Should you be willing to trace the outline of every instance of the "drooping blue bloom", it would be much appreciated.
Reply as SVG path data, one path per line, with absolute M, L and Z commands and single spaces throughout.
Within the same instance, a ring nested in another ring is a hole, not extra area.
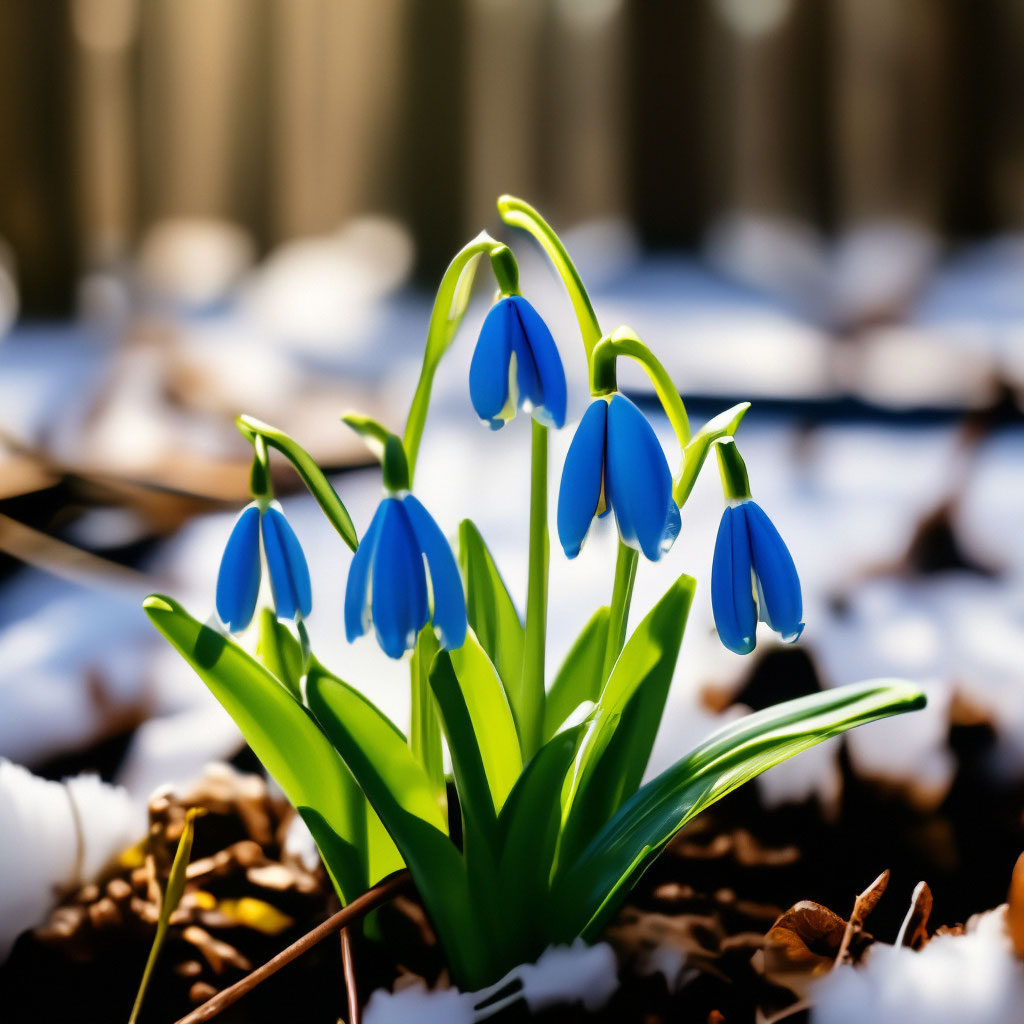
M 471 363 L 469 381 L 472 404 L 481 420 L 496 430 L 513 418 L 519 407 L 544 425 L 561 428 L 565 422 L 567 394 L 565 374 L 553 337 L 543 320 L 529 302 L 519 295 L 502 297 L 492 308 L 485 319 Z
M 712 567 L 712 605 L 717 630 L 724 645 L 735 653 L 746 654 L 754 650 L 756 623 L 759 617 L 786 642 L 794 642 L 803 631 L 801 585 L 792 557 L 777 530 L 763 510 L 752 500 L 746 499 L 725 509 L 718 533 Z
M 415 645 L 418 632 L 431 620 L 445 649 L 456 649 L 464 643 L 467 626 L 467 616 L 461 578 L 448 542 L 432 517 L 415 497 L 407 493 L 400 497 L 390 496 L 381 502 L 351 562 L 345 601 L 345 632 L 350 643 L 373 626 L 380 646 L 389 657 L 398 658 Z
M 568 558 L 577 557 L 593 519 L 613 510 L 621 539 L 627 544 L 643 552 L 648 559 L 656 562 L 672 545 L 680 529 L 680 514 L 672 496 L 672 477 L 665 455 L 650 423 L 634 403 L 620 394 L 595 399 L 584 415 L 567 453 L 559 493 L 557 519 L 559 539 Z
M 279 618 L 292 619 L 309 616 L 312 604 L 311 585 L 308 566 L 297 537 L 275 501 L 262 510 L 254 501 L 241 512 L 228 539 L 219 569 L 216 594 L 216 606 L 218 615 L 229 631 L 235 633 L 245 629 L 253 617 L 258 597 L 261 575 L 260 537 L 262 536 L 276 612 Z

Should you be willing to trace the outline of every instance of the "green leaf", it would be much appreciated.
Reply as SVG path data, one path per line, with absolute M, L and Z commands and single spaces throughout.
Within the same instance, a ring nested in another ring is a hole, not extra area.
M 130 1018 L 129 1024 L 135 1024 L 139 1014 L 157 959 L 164 943 L 172 914 L 180 902 L 186 882 L 186 872 L 191 855 L 194 836 L 194 822 L 196 817 L 206 812 L 199 808 L 189 808 L 186 812 L 186 817 L 161 902 L 156 931 Z
M 547 915 L 537 910 L 547 904 L 550 882 L 561 818 L 559 793 L 584 729 L 582 723 L 558 734 L 547 742 L 529 762 L 506 801 L 498 820 L 500 839 L 499 887 L 505 898 L 503 932 L 510 946 L 510 966 L 534 960 L 547 944 L 549 921 Z
M 523 668 L 524 628 L 503 580 L 485 543 L 475 525 L 468 519 L 459 524 L 458 559 L 465 583 L 467 598 L 467 618 L 483 649 L 496 669 L 511 703 L 518 691 Z
M 266 444 L 277 449 L 289 460 L 333 526 L 353 552 L 358 546 L 358 538 L 349 513 L 326 476 L 310 455 L 289 435 L 251 416 L 243 415 L 236 420 L 236 424 L 245 437 L 251 440 L 255 437 L 261 437 Z
M 446 835 L 446 824 L 432 783 L 411 752 L 402 733 L 366 697 L 316 663 L 308 672 L 306 690 L 310 707 L 370 801 L 407 864 L 455 973 L 463 983 L 490 976 L 493 951 L 480 937 L 482 929 L 470 896 L 468 877 L 462 857 Z
M 238 725 L 248 744 L 300 813 L 307 808 L 316 811 L 336 839 L 330 850 L 320 847 L 324 863 L 343 901 L 350 901 L 367 889 L 365 801 L 351 774 L 311 715 L 271 673 L 229 638 L 193 619 L 178 603 L 167 597 L 151 594 L 142 605 L 153 624 L 185 658 Z
M 548 693 L 545 706 L 544 733 L 545 740 L 553 736 L 578 706 L 587 701 L 596 702 L 600 694 L 603 681 L 601 677 L 610 617 L 610 608 L 602 605 L 590 618 L 577 638 L 562 664 Z
M 435 789 L 440 806 L 446 807 L 447 803 L 441 731 L 436 702 L 429 681 L 430 667 L 440 647 L 432 625 L 429 621 L 420 631 L 410 661 L 411 695 L 410 746 L 416 760 L 422 765 Z
M 303 656 L 300 644 L 286 625 L 278 620 L 272 608 L 263 608 L 260 613 L 259 630 L 256 652 L 265 667 L 278 679 L 283 683 L 298 701 L 302 702 L 301 680 L 304 673 Z
M 694 434 L 684 450 L 682 467 L 673 487 L 673 497 L 677 505 L 681 507 L 687 499 L 713 443 L 717 440 L 734 435 L 750 406 L 750 402 L 743 402 L 724 411 L 710 420 Z
M 834 689 L 789 701 L 753 714 L 716 732 L 694 751 L 637 791 L 591 841 L 576 862 L 561 877 L 552 919 L 560 922 L 558 941 L 580 935 L 591 939 L 597 936 L 622 899 L 673 836 L 696 814 L 765 770 L 833 736 L 878 719 L 923 708 L 926 696 L 916 687 L 906 682 L 877 680 Z
M 439 652 L 431 672 L 431 684 L 440 707 L 453 760 L 456 756 L 455 743 L 468 747 L 470 743 L 477 748 L 493 812 L 498 812 L 522 771 L 523 764 L 516 727 L 505 691 L 493 665 L 472 631 L 468 631 L 462 648 L 449 652 Z M 456 680 L 450 679 L 435 680 L 435 672 L 449 663 Z M 469 734 L 463 737 L 452 731 L 457 716 L 469 730 Z
M 616 662 L 600 696 L 594 716 L 575 759 L 573 774 L 563 798 L 563 831 L 559 854 L 560 863 L 571 863 L 580 850 L 617 809 L 623 798 L 638 784 L 648 760 L 674 670 L 696 584 L 693 578 L 684 574 L 677 579 L 637 627 Z

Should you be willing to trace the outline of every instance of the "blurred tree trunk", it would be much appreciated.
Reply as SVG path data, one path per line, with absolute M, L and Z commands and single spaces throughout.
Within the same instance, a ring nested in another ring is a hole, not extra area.
M 0 174 L 0 237 L 9 243 L 15 254 L 22 312 L 31 315 L 59 315 L 72 310 L 78 264 L 79 242 L 74 196 L 74 161 L 73 128 L 69 105 L 73 49 L 68 4 L 61 0 L 38 3 L 3 0 L 0 4 Z
M 265 0 L 147 0 L 141 6 L 139 113 L 141 158 L 140 201 L 144 223 L 163 218 L 189 216 L 224 219 L 247 226 L 258 239 L 266 239 L 266 113 L 268 94 L 266 47 L 268 14 Z
M 888 218 L 911 220 L 934 230 L 940 230 L 950 183 L 950 71 L 949 6 L 945 0 L 835 0 L 832 37 L 835 102 L 834 118 L 837 134 L 834 164 L 841 221 L 847 223 Z
M 273 171 L 270 200 L 275 240 L 328 231 L 352 216 L 372 210 L 394 211 L 397 88 L 400 58 L 402 0 L 273 0 L 270 28 L 270 64 L 273 88 L 269 117 L 273 127 L 270 160 Z

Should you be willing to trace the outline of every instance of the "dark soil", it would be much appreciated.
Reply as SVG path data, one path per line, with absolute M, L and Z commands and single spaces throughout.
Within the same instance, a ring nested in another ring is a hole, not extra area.
M 917 882 L 926 879 L 935 895 L 930 928 L 954 924 L 1004 901 L 1013 865 L 1024 846 L 1024 792 L 995 787 L 983 771 L 992 736 L 985 726 L 953 727 L 949 739 L 961 765 L 954 786 L 940 808 L 915 811 L 899 792 L 855 777 L 844 759 L 844 796 L 837 821 L 825 821 L 814 802 L 767 812 L 759 803 L 755 785 L 740 789 L 687 827 L 643 879 L 607 936 L 620 954 L 622 987 L 605 1011 L 589 1016 L 578 1008 L 560 1007 L 535 1018 L 550 1021 L 754 1023 L 758 1006 L 774 1012 L 794 1001 L 792 993 L 765 980 L 752 958 L 778 915 L 800 900 L 815 900 L 847 918 L 856 895 L 887 867 L 893 880 L 868 924 L 879 940 L 893 942 Z M 171 1024 L 217 990 L 228 985 L 309 930 L 337 908 L 322 875 L 286 863 L 293 883 L 270 891 L 252 882 L 265 876 L 252 868 L 282 867 L 280 839 L 287 811 L 264 798 L 256 810 L 224 800 L 198 824 L 192 863 L 221 853 L 221 869 L 189 883 L 221 900 L 248 896 L 267 901 L 292 920 L 288 927 L 271 936 L 193 906 L 172 929 L 142 1015 L 142 1024 Z M 0 1004 L 7 1024 L 127 1020 L 153 932 L 152 880 L 139 867 L 119 869 L 102 888 L 90 887 L 69 898 L 44 930 L 23 936 L 0 974 Z M 333 1024 L 346 1013 L 338 940 L 330 940 L 290 965 L 218 1019 L 224 1022 Z M 432 985 L 446 982 L 443 962 L 421 908 L 405 897 L 380 913 L 374 926 L 384 943 L 359 937 L 355 951 L 361 994 L 419 975 Z M 673 992 L 663 975 L 638 972 L 645 951 L 657 941 L 679 949 L 691 971 L 684 987 Z M 163 833 L 150 869 L 158 881 L 172 852 L 182 805 L 174 804 L 154 816 Z M 238 954 L 208 955 L 185 937 L 189 924 Z M 756 674 L 742 697 L 753 706 L 760 704 Z M 797 663 L 769 666 L 771 676 L 784 666 L 790 679 L 801 674 Z M 131 897 L 115 884 L 115 900 L 108 893 L 115 878 L 132 886 Z M 525 1018 L 521 1006 L 500 1019 Z

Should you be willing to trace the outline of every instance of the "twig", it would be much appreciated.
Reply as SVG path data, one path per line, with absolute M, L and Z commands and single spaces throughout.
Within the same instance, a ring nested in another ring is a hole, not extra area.
M 360 1007 L 358 995 L 350 929 L 346 928 L 341 931 L 340 937 L 343 968 L 347 994 L 348 1016 L 348 1024 L 360 1024 Z
M 332 934 L 355 923 L 375 908 L 391 900 L 410 880 L 409 871 L 403 870 L 388 877 L 251 973 L 235 984 L 224 990 L 178 1021 L 177 1024 L 198 1024 L 213 1018 L 290 962 Z

